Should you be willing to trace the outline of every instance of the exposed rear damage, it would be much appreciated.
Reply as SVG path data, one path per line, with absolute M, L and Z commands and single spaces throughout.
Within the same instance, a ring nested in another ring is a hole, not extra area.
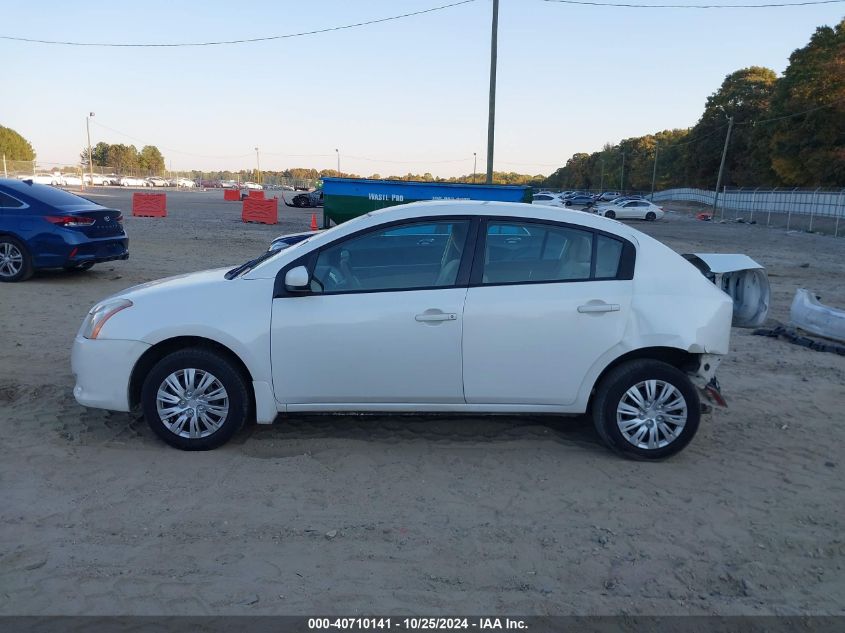
M 768 312 L 771 293 L 768 278 L 764 267 L 746 255 L 738 254 L 695 253 L 682 255 L 701 271 L 703 275 L 732 298 L 734 304 L 733 315 L 733 326 L 747 328 L 758 327 L 765 322 Z
M 691 381 L 697 388 L 702 396 L 711 404 L 721 407 L 727 407 L 727 403 L 721 392 L 721 388 L 716 375 L 716 371 L 722 360 L 722 356 L 713 354 L 702 354 L 698 357 L 699 363 L 695 371 L 688 372 Z M 707 406 L 703 404 L 703 408 Z

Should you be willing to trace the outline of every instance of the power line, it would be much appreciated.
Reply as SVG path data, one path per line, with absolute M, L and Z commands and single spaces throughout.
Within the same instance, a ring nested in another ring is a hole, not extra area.
M 239 155 L 223 155 L 219 156 L 198 154 L 161 146 L 160 149 L 173 153 L 200 158 L 224 159 L 241 158 L 254 155 L 251 152 Z M 145 145 L 154 145 L 145 140 L 116 129 L 103 124 L 97 121 L 91 120 L 96 126 L 110 131 Z
M 677 143 L 670 141 L 667 142 L 667 148 L 679 147 L 691 144 L 710 137 L 714 135 L 723 129 L 727 126 L 727 124 L 723 124 L 707 134 L 699 136 L 687 141 Z
M 408 13 L 356 23 L 308 31 L 279 35 L 231 40 L 196 42 L 168 43 L 115 43 L 50 40 L 3 35 L 0 35 L 0 39 L 39 44 L 87 47 L 151 48 L 196 47 L 243 44 L 285 39 L 351 29 L 430 13 L 474 2 L 476 0 L 460 0 L 448 4 Z
M 845 99 L 840 99 L 835 101 L 800 112 L 782 116 L 754 121 L 749 121 L 737 123 L 734 125 L 754 125 L 778 121 L 800 116 L 831 107 L 845 102 Z
M 416 160 L 392 160 L 380 159 L 344 154 L 348 158 L 379 163 L 410 164 L 418 164 L 422 163 L 429 164 L 437 164 L 456 163 L 468 161 L 470 157 L 465 158 L 436 161 L 429 161 L 424 159 Z
M 791 3 L 740 4 L 735 5 L 717 4 L 637 4 L 631 3 L 597 2 L 586 0 L 541 0 L 545 2 L 553 2 L 563 4 L 608 7 L 668 9 L 744 9 L 767 8 L 775 8 L 830 4 L 845 2 L 845 0 L 813 0 Z

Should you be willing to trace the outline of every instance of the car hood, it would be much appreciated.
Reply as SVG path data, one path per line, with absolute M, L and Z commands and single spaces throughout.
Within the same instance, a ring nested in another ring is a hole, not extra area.
M 231 267 L 220 268 L 179 275 L 156 280 L 133 286 L 113 296 L 133 300 L 160 293 L 179 292 L 189 289 L 194 290 L 201 287 L 226 283 L 224 275 Z

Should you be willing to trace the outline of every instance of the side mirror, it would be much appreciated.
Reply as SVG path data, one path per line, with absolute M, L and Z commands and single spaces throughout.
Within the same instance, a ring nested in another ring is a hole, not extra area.
M 310 276 L 306 267 L 304 266 L 299 266 L 287 271 L 285 278 L 285 286 L 288 291 L 295 292 L 306 292 L 310 291 Z

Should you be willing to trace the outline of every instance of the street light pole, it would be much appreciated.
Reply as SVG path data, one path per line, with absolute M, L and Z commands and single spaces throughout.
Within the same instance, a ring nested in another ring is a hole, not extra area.
M 718 174 L 713 206 L 713 212 L 714 216 L 717 209 L 718 198 L 723 176 L 723 172 L 726 160 L 726 156 L 734 120 L 733 115 L 728 118 L 728 126 Z
M 261 174 L 260 165 L 259 148 L 255 147 L 256 156 L 257 164 L 257 174 L 258 184 L 261 184 L 261 179 L 262 181 Z
M 477 162 L 477 152 L 473 152 L 474 161 L 473 164 L 473 168 L 472 183 L 474 184 L 476 180 Z
M 603 194 L 604 189 L 603 188 L 603 184 L 605 172 L 605 168 L 604 155 L 602 152 L 601 163 L 601 168 L 600 189 Z
M 492 184 L 493 178 L 494 142 L 495 112 L 496 76 L 497 56 L 497 41 L 498 19 L 499 0 L 493 0 L 493 7 L 491 37 L 490 87 L 489 96 L 488 123 L 487 156 L 487 167 L 486 180 L 487 184 Z
M 656 140 L 655 145 L 655 155 L 654 162 L 652 183 L 651 190 L 651 196 L 650 198 L 653 202 L 653 196 L 654 196 L 656 176 L 657 169 L 659 146 L 659 144 Z
M 337 174 L 339 178 L 341 175 L 340 166 L 340 162 L 339 149 L 337 148 L 335 149 L 337 156 Z
M 624 194 L 624 180 L 625 158 L 625 154 L 623 150 L 622 155 L 622 167 L 620 177 L 620 194 Z
M 86 128 L 88 145 L 88 149 L 89 177 L 91 185 L 93 186 L 93 159 L 91 143 L 90 136 L 90 118 L 94 116 L 94 112 L 89 112 L 89 116 L 86 119 Z M 83 179 L 83 186 L 84 184 L 84 177 Z

